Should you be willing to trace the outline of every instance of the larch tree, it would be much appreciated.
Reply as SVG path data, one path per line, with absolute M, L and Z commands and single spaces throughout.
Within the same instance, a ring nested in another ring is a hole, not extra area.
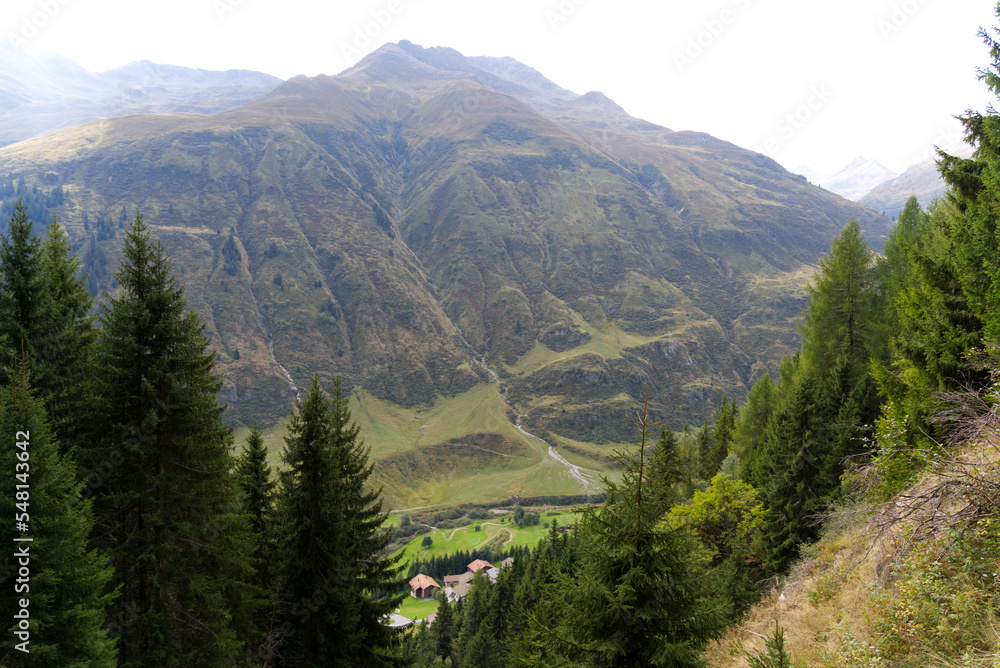
M 821 261 L 814 285 L 809 287 L 810 302 L 803 327 L 802 361 L 806 369 L 813 368 L 821 372 L 831 367 L 838 356 L 846 356 L 854 373 L 865 375 L 870 357 L 883 347 L 874 324 L 877 287 L 873 263 L 874 255 L 861 233 L 860 227 L 855 219 L 851 219 L 831 244 L 831 248 Z

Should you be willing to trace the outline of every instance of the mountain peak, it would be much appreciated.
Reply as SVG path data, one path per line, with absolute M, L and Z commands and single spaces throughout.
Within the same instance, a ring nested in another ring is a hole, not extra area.
M 823 180 L 820 184 L 823 188 L 857 202 L 879 184 L 896 177 L 898 174 L 877 161 L 858 156 L 848 165 L 833 175 Z

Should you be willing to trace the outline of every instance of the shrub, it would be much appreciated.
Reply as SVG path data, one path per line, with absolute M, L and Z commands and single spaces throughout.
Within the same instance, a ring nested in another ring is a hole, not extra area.
M 794 668 L 790 655 L 785 646 L 784 630 L 780 627 L 776 620 L 774 632 L 769 637 L 765 638 L 765 648 L 753 654 L 745 654 L 751 668 Z
M 424 548 L 430 548 L 433 544 L 433 538 L 427 534 L 422 540 L 420 545 Z

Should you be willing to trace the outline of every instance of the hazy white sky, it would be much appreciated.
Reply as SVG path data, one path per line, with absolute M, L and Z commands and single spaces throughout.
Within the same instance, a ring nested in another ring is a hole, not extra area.
M 947 147 L 961 141 L 961 130 L 952 117 L 970 107 L 983 109 L 992 99 L 976 76 L 976 67 L 988 64 L 988 51 L 976 34 L 979 27 L 995 24 L 995 0 L 690 0 L 332 0 L 4 0 L 0 9 L 0 37 L 21 37 L 34 47 L 65 54 L 92 71 L 111 69 L 139 59 L 209 69 L 246 68 L 281 76 L 337 74 L 383 43 L 406 39 L 424 46 L 450 46 L 467 55 L 513 56 L 575 93 L 601 90 L 632 114 L 676 130 L 699 130 L 768 154 L 792 170 L 805 163 L 820 171 L 834 171 L 862 154 L 898 171 L 931 154 L 932 145 Z

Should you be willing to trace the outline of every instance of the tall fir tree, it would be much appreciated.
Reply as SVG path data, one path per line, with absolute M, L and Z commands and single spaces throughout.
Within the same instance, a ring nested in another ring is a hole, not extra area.
M 0 388 L 0 433 L 5 435 L 0 457 L 5 475 L 0 507 L 8 520 L 0 524 L 0 539 L 8 546 L 0 574 L 0 607 L 15 618 L 0 641 L 0 664 L 12 666 L 52 666 L 112 668 L 117 665 L 115 644 L 105 628 L 106 612 L 115 594 L 105 589 L 113 574 L 107 558 L 86 544 L 93 525 L 91 502 L 82 498 L 83 486 L 71 456 L 62 453 L 49 426 L 43 402 L 29 386 L 29 375 L 25 364 L 9 370 L 10 383 Z M 20 599 L 27 601 L 28 635 L 20 638 L 14 633 L 21 630 L 17 617 Z M 23 515 L 25 526 L 15 534 L 15 517 Z M 16 538 L 27 538 L 31 541 L 14 542 Z
M 237 460 L 236 471 L 242 494 L 242 508 L 247 517 L 251 547 L 251 562 L 254 572 L 250 584 L 263 595 L 262 604 L 254 611 L 253 620 L 258 635 L 253 641 L 254 646 L 261 637 L 269 640 L 271 627 L 270 618 L 279 606 L 278 559 L 273 513 L 276 481 L 272 479 L 270 466 L 267 461 L 267 452 L 262 433 L 255 423 L 247 438 L 246 447 Z M 271 644 L 267 641 L 263 647 L 250 647 L 250 653 L 266 655 Z
M 52 301 L 46 328 L 48 333 L 44 349 L 38 352 L 45 355 L 45 363 L 38 368 L 45 384 L 39 386 L 43 391 L 54 429 L 64 443 L 72 445 L 77 443 L 82 423 L 79 418 L 86 405 L 92 370 L 93 347 L 96 339 L 92 312 L 93 300 L 86 288 L 85 277 L 80 276 L 79 260 L 72 254 L 65 233 L 54 217 L 41 248 L 41 262 L 46 288 Z
M 699 477 L 703 480 L 710 478 L 708 471 L 711 465 L 716 445 L 714 439 L 714 431 L 706 417 L 697 435 L 697 446 L 700 464 Z
M 26 353 L 32 365 L 33 385 L 44 402 L 54 430 L 63 444 L 72 444 L 78 441 L 81 412 L 86 399 L 94 339 L 91 311 L 92 301 L 78 275 L 79 263 L 72 254 L 64 233 L 54 217 L 43 242 L 33 235 L 33 225 L 22 203 L 17 202 L 7 228 L 9 236 L 0 240 L 0 341 L 7 340 L 6 355 Z
M 765 465 L 763 451 L 766 442 L 767 426 L 777 405 L 777 390 L 768 374 L 764 374 L 754 385 L 748 394 L 746 404 L 740 409 L 738 418 L 735 424 L 733 436 L 734 451 L 741 459 L 741 478 L 759 490 L 765 482 Z
M 432 632 L 434 655 L 443 659 L 451 659 L 453 652 L 453 644 L 456 634 L 453 606 L 441 593 Z
M 583 562 L 575 575 L 561 577 L 556 587 L 569 593 L 557 593 L 554 602 L 563 604 L 550 614 L 543 607 L 535 608 L 534 623 L 547 630 L 556 665 L 643 666 L 698 666 L 704 643 L 722 629 L 723 609 L 707 595 L 700 572 L 692 566 L 692 540 L 684 530 L 674 530 L 662 524 L 644 454 L 649 423 L 644 409 L 637 421 L 641 433 L 637 450 L 620 454 L 623 471 L 620 483 L 605 479 L 609 500 L 603 508 L 587 510 L 578 530 Z M 561 622 L 556 629 L 543 614 Z
M 798 554 L 802 543 L 815 540 L 818 536 L 819 526 L 818 514 L 826 510 L 824 492 L 829 489 L 820 478 L 823 472 L 823 457 L 825 441 L 825 417 L 818 412 L 817 383 L 814 375 L 806 372 L 794 387 L 790 389 L 791 396 L 772 419 L 763 456 L 766 466 L 763 491 L 767 508 L 763 529 L 765 560 L 769 571 L 775 573 L 783 571 Z
M 711 445 L 708 455 L 707 460 L 703 461 L 705 475 L 703 476 L 707 481 L 714 477 L 719 471 L 723 462 L 729 453 L 735 425 L 736 411 L 735 401 L 728 399 L 724 394 L 720 408 L 716 411 L 712 433 Z
M 499 649 L 491 622 L 494 612 L 490 595 L 490 580 L 482 570 L 475 574 L 464 603 L 462 626 L 456 644 L 456 650 L 459 665 L 477 666 L 483 668 L 499 668 Z
M 120 641 L 121 666 L 225 666 L 238 654 L 250 633 L 249 618 L 254 594 L 246 582 L 251 574 L 246 521 L 240 507 L 241 496 L 234 470 L 231 431 L 221 422 L 222 407 L 215 402 L 222 381 L 213 371 L 215 359 L 197 314 L 185 313 L 186 303 L 161 244 L 153 237 L 139 214 L 126 234 L 116 278 L 121 286 L 121 294 L 106 301 L 98 340 L 89 448 L 82 453 L 90 472 L 98 524 L 95 543 L 109 552 L 121 591 L 111 624 Z
M 669 424 L 665 424 L 661 426 L 658 440 L 649 462 L 649 482 L 654 500 L 658 507 L 658 511 L 661 515 L 681 499 L 684 492 L 684 476 L 677 438 L 670 429 Z
M 392 664 L 390 650 L 402 640 L 398 630 L 386 626 L 382 620 L 398 606 L 405 594 L 393 594 L 403 588 L 399 558 L 380 556 L 392 539 L 392 533 L 380 529 L 388 513 L 383 512 L 379 490 L 365 490 L 373 469 L 368 450 L 358 438 L 359 427 L 352 422 L 347 401 L 338 376 L 333 383 L 332 399 L 328 399 L 320 385 L 318 376 L 314 376 L 310 391 L 292 418 L 282 458 L 286 466 L 280 477 L 281 491 L 279 496 L 283 550 L 286 557 L 284 584 L 291 608 L 290 617 L 282 626 L 287 637 L 281 653 L 292 666 L 376 666 Z
M 3 352 L 6 364 L 16 355 L 26 353 L 32 365 L 32 373 L 37 374 L 39 365 L 44 366 L 45 354 L 39 355 L 39 346 L 44 344 L 48 334 L 47 327 L 52 307 L 52 299 L 47 289 L 42 265 L 41 242 L 33 233 L 33 223 L 28 217 L 27 208 L 19 197 L 9 219 L 6 234 L 0 235 L 0 338 L 6 341 L 8 349 Z
M 907 270 L 904 279 L 893 284 L 893 310 L 898 324 L 892 341 L 901 382 L 924 401 L 934 392 L 957 389 L 969 383 L 982 387 L 988 380 L 988 376 L 969 362 L 966 356 L 968 351 L 981 345 L 984 332 L 983 318 L 988 312 L 974 309 L 967 298 L 960 279 L 955 227 L 961 227 L 964 217 L 953 202 L 939 201 L 928 214 L 917 219 L 906 254 Z M 926 408 L 914 407 L 915 412 L 925 412 Z M 898 394 L 893 399 L 902 400 Z
M 984 113 L 971 109 L 959 117 L 965 128 L 965 139 L 975 150 L 971 158 L 963 158 L 940 151 L 939 167 L 942 175 L 951 188 L 947 197 L 956 205 L 956 215 L 950 218 L 949 233 L 953 241 L 952 250 L 955 272 L 972 312 L 982 318 L 984 338 L 994 344 L 1000 343 L 1000 314 L 995 307 L 1000 301 L 1000 239 L 997 226 L 996 201 L 1000 191 L 1000 117 L 992 106 Z M 996 37 L 999 31 L 982 28 L 979 33 L 990 53 L 990 64 L 980 70 L 979 75 L 992 96 L 1000 98 L 1000 42 Z M 996 14 L 1000 19 L 1000 7 L 996 7 Z

